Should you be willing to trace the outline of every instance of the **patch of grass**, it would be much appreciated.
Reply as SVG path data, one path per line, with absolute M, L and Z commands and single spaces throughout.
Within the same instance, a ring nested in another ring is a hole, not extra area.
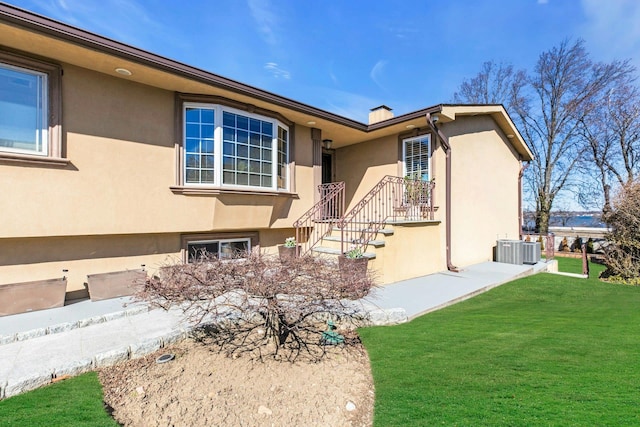
M 558 271 L 578 274 L 582 274 L 582 258 L 554 257 L 558 262 Z M 589 262 L 589 266 L 590 272 L 589 278 L 598 280 L 599 275 L 606 268 L 604 265 L 595 263 Z
M 85 374 L 20 395 L 9 398 L 0 402 L 0 426 L 64 426 L 111 427 L 120 425 L 108 415 L 103 405 L 103 395 L 101 385 L 95 372 L 90 372 Z
M 542 273 L 505 284 L 486 293 L 442 310 L 425 315 L 409 323 L 390 327 L 370 327 L 359 331 L 370 357 L 376 392 L 374 425 L 379 426 L 487 425 L 496 426 L 534 425 L 557 426 L 618 425 L 640 425 L 637 403 L 640 396 L 640 372 L 637 368 L 640 352 L 638 336 L 640 321 L 640 288 L 608 284 L 593 279 L 579 279 Z M 560 259 L 562 269 L 573 268 Z

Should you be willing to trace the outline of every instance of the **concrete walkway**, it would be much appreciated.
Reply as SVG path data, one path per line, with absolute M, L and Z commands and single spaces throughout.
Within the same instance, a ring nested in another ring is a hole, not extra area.
M 84 301 L 59 308 L 10 316 L 0 317 L 0 400 L 50 383 L 52 379 L 67 375 L 75 375 L 129 359 L 143 356 L 187 337 L 190 328 L 178 311 L 149 310 L 146 305 L 134 302 L 129 297 L 96 302 Z M 391 324 L 405 322 L 420 315 L 457 302 L 519 277 L 546 270 L 547 264 L 542 262 L 532 266 L 521 266 L 488 262 L 467 267 L 458 273 L 444 272 L 400 282 L 376 289 L 371 295 L 359 302 L 374 324 Z

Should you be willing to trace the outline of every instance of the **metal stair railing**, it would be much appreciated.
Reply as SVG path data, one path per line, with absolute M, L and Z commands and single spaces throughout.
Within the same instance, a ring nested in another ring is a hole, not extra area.
M 337 224 L 341 234 L 341 253 L 344 254 L 348 251 L 353 249 L 365 252 L 369 244 L 389 220 L 398 221 L 420 221 L 425 219 L 434 220 L 434 209 L 433 190 L 436 182 L 392 176 L 386 176 L 375 185 Z
M 345 208 L 345 185 L 344 181 L 318 185 L 318 190 L 320 193 L 320 200 L 299 218 L 293 225 L 296 231 L 296 241 L 301 247 L 301 254 L 305 254 L 312 250 L 319 242 L 331 232 L 337 222 L 343 217 Z

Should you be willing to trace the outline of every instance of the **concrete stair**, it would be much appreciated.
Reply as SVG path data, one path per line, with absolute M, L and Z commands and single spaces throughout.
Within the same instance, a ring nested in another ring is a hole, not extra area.
M 322 239 L 321 243 L 312 249 L 312 252 L 319 254 L 323 254 L 337 256 L 341 255 L 341 230 L 338 228 L 333 228 L 331 234 Z M 385 246 L 385 237 L 393 235 L 393 228 L 385 228 L 378 231 L 376 238 L 370 241 L 368 245 L 367 250 L 362 256 L 372 259 L 376 259 L 376 248 L 380 248 Z M 354 229 L 348 231 L 353 231 L 362 232 L 362 229 Z M 350 246 L 351 242 L 346 242 L 346 247 Z

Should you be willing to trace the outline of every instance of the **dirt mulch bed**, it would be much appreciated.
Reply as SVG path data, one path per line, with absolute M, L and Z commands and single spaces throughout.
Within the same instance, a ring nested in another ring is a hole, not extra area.
M 188 340 L 143 358 L 99 370 L 99 376 L 104 388 L 106 406 L 112 408 L 114 419 L 126 426 L 371 426 L 373 417 L 374 390 L 368 358 L 365 349 L 360 346 L 343 349 L 334 348 L 318 363 L 298 361 L 292 364 L 271 359 L 256 361 L 246 357 L 231 358 L 213 351 L 201 344 Z M 165 353 L 175 354 L 175 360 L 158 365 L 156 358 Z

